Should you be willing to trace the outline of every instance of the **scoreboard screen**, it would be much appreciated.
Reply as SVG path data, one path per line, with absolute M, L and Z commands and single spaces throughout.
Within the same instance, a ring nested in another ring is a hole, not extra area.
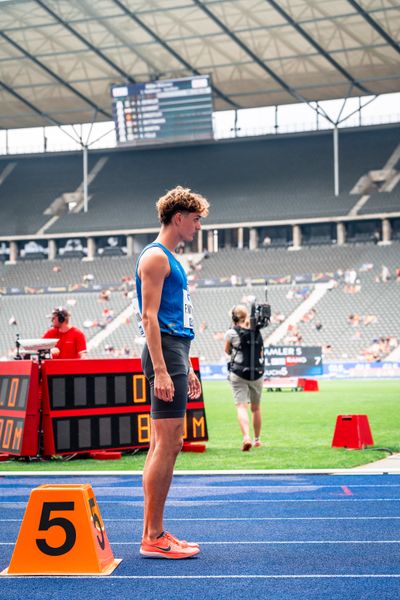
M 119 145 L 139 145 L 159 143 L 169 143 L 213 139 L 213 128 L 212 119 L 213 109 L 211 84 L 209 75 L 197 76 L 171 80 L 161 80 L 145 83 L 112 85 L 111 89 L 112 101 L 112 110 L 115 124 L 117 141 Z
M 142 447 L 147 448 L 150 442 L 150 392 L 149 385 L 142 371 L 140 359 L 90 359 L 83 361 L 70 360 L 44 361 L 43 368 L 43 413 L 44 455 L 79 453 L 97 449 L 125 449 Z M 201 397 L 194 402 L 188 402 L 184 425 L 184 441 L 206 441 L 208 437 L 203 398 Z M 194 369 L 199 377 L 198 359 L 192 359 Z
M 322 347 L 282 346 L 267 346 L 264 351 L 265 355 L 265 377 L 311 377 L 321 375 L 323 370 L 322 355 Z
M 30 361 L 5 361 L 0 363 L 0 452 L 18 456 L 36 456 L 38 449 L 39 412 L 40 403 L 39 392 L 39 378 L 38 365 Z

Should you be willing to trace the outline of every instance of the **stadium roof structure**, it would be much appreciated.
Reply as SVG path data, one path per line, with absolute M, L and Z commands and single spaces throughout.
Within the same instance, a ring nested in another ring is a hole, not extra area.
M 194 74 L 212 74 L 214 110 L 247 108 L 360 96 L 370 96 L 400 91 L 400 6 L 396 0 L 97 0 L 0 0 L 0 128 L 16 128 L 112 120 L 110 88 L 111 83 L 137 82 L 184 77 Z

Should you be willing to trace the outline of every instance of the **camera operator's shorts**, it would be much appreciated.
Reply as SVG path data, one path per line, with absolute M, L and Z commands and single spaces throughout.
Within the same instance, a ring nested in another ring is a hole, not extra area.
M 141 358 L 143 371 L 150 385 L 151 401 L 151 419 L 180 418 L 185 417 L 188 393 L 188 375 L 189 361 L 190 339 L 171 335 L 165 333 L 161 333 L 162 350 L 168 373 L 173 381 L 175 392 L 174 397 L 172 402 L 167 402 L 154 396 L 154 372 L 152 362 L 146 343 L 144 347 Z
M 232 372 L 229 372 L 229 380 L 231 384 L 233 392 L 235 405 L 251 403 L 253 405 L 258 405 L 260 404 L 263 388 L 263 377 L 253 381 L 247 380 L 239 376 Z

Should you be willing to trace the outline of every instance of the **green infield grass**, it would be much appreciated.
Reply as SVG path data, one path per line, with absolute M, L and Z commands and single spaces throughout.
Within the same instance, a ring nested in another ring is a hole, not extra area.
M 209 439 L 205 453 L 182 452 L 177 459 L 176 470 L 301 469 L 347 468 L 369 463 L 388 456 L 388 452 L 379 448 L 400 452 L 400 380 L 366 381 L 333 381 L 320 383 L 320 392 L 264 392 L 262 402 L 263 425 L 262 430 L 263 446 L 245 453 L 241 451 L 241 436 L 229 384 L 224 381 L 213 382 L 209 381 L 203 383 Z M 35 470 L 51 471 L 126 470 L 142 470 L 146 453 L 141 451 L 134 455 L 124 454 L 121 460 L 101 461 L 85 458 L 78 458 L 66 461 L 58 457 L 50 460 L 25 462 L 20 459 L 0 463 L 0 472 L 14 470 L 24 471 Z M 367 414 L 374 441 L 373 449 L 353 450 L 331 448 L 337 414 Z

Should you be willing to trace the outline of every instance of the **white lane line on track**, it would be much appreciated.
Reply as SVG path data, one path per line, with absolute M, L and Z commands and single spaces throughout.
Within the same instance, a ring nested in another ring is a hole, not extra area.
M 360 502 L 387 502 L 400 501 L 400 498 L 358 498 L 343 496 L 336 498 L 306 499 L 271 499 L 273 498 L 255 500 L 249 499 L 243 499 L 197 500 L 193 500 L 189 499 L 185 500 L 176 500 L 173 498 L 167 499 L 167 506 L 192 505 L 194 506 L 203 505 L 207 506 L 212 504 L 241 503 L 251 504 L 270 503 L 283 503 L 288 502 L 293 503 L 316 502 L 345 502 L 349 503 Z M 142 506 L 142 501 L 118 500 L 101 500 L 97 495 L 97 500 L 103 504 L 129 504 Z
M 240 503 L 251 504 L 274 503 L 305 503 L 344 502 L 348 503 L 369 502 L 399 502 L 400 498 L 358 498 L 346 496 L 341 496 L 337 498 L 295 499 L 271 499 L 273 498 L 255 500 L 249 499 L 194 500 L 176 500 L 172 498 L 168 500 L 166 506 L 172 507 L 175 506 L 203 506 Z M 120 500 L 105 500 L 96 496 L 98 503 L 102 505 L 109 504 L 117 504 L 143 507 L 143 500 L 134 501 L 122 499 Z M 0 505 L 7 507 L 11 507 L 26 506 L 27 501 L 20 501 L 0 500 Z
M 256 521 L 324 521 L 353 520 L 400 520 L 400 516 L 357 516 L 353 517 L 248 517 L 204 518 L 195 517 L 195 521 L 215 521 L 220 522 L 241 521 L 249 522 Z M 120 519 L 106 518 L 102 520 L 107 522 L 120 521 L 135 521 L 142 522 L 143 518 L 131 519 Z M 188 521 L 193 522 L 193 518 L 170 518 L 166 517 L 164 521 Z M 20 519 L 15 519 L 15 521 L 20 521 Z
M 245 491 L 264 490 L 271 492 L 282 490 L 286 491 L 291 490 L 295 491 L 301 487 L 300 491 L 330 489 L 337 489 L 343 487 L 338 484 L 334 485 L 304 484 L 299 483 L 295 485 L 287 485 L 283 483 L 279 485 L 212 485 L 171 485 L 171 491 L 183 490 L 187 492 L 191 490 L 202 490 L 207 491 L 220 490 Z M 93 490 L 97 492 L 110 491 L 126 491 L 128 494 L 130 490 L 142 491 L 142 486 L 103 486 L 92 484 Z M 400 488 L 400 484 L 350 484 L 352 488 Z M 14 489 L 16 494 L 21 493 L 25 493 L 29 494 L 33 487 L 24 485 L 20 487 L 10 486 L 4 489 Z M 2 487 L 0 482 L 0 489 Z
M 240 545 L 283 545 L 287 544 L 292 545 L 307 545 L 330 544 L 336 545 L 345 544 L 400 544 L 400 540 L 302 540 L 298 541 L 294 540 L 286 541 L 281 540 L 277 541 L 230 541 L 197 541 L 201 545 L 233 545 L 231 544 Z M 110 541 L 110 545 L 140 545 L 140 542 L 122 542 Z
M 216 517 L 202 518 L 196 517 L 195 521 L 214 521 L 219 522 L 242 521 L 248 522 L 257 521 L 335 521 L 342 520 L 346 521 L 361 520 L 400 520 L 400 516 L 356 516 L 352 517 L 221 517 L 223 518 Z M 143 518 L 103 518 L 103 522 L 143 522 Z M 193 522 L 193 518 L 170 518 L 166 517 L 164 521 L 176 521 L 180 522 L 185 521 Z M 0 519 L 0 522 L 21 522 L 21 518 Z
M 329 488 L 336 489 L 340 486 L 339 482 L 334 485 L 306 484 L 299 483 L 295 484 L 286 484 L 283 482 L 280 484 L 251 485 L 212 485 L 172 485 L 171 490 L 189 490 L 194 489 L 198 490 L 229 489 L 253 490 L 264 489 L 292 489 L 296 490 L 297 488 L 306 489 L 324 489 Z M 399 488 L 400 484 L 355 484 L 351 483 L 351 488 Z M 129 490 L 129 486 L 98 486 L 94 484 L 92 489 L 103 490 L 114 490 L 118 489 Z M 131 486 L 135 489 L 140 489 L 140 486 Z
M 304 484 L 300 483 L 294 484 L 287 484 L 283 483 L 279 484 L 251 485 L 220 485 L 212 485 L 172 485 L 170 490 L 219 490 L 223 489 L 242 490 L 251 490 L 266 489 L 270 490 L 281 489 L 291 489 L 295 490 L 300 487 L 302 490 L 311 489 L 336 489 L 341 487 L 338 483 L 334 485 Z M 93 484 L 93 489 L 100 490 L 122 490 L 129 491 L 129 489 L 141 489 L 141 486 L 131 486 L 127 485 L 121 486 L 104 486 Z M 400 484 L 349 484 L 353 488 L 399 488 Z M 24 486 L 19 489 L 30 489 L 28 486 Z
M 343 468 L 333 469 L 250 469 L 243 470 L 241 469 L 229 470 L 224 469 L 216 470 L 178 470 L 174 472 L 174 477 L 178 478 L 187 477 L 234 476 L 242 476 L 250 477 L 267 475 L 275 477 L 280 476 L 300 476 L 317 475 L 324 476 L 328 475 L 337 476 L 358 477 L 385 476 L 395 474 L 400 474 L 400 468 L 375 467 L 377 469 L 366 471 L 357 471 Z M 1 472 L 1 477 L 13 477 L 17 478 L 36 477 L 113 477 L 119 477 L 123 478 L 132 477 L 140 477 L 144 474 L 142 470 L 125 470 L 122 472 L 118 470 L 90 471 L 92 470 L 78 471 L 46 471 L 42 470 L 22 471 L 9 470 Z
M 105 576 L 91 575 L 74 575 L 70 576 L 56 575 L 27 575 L 22 576 L 14 575 L 9 575 L 2 577 L 2 583 L 7 580 L 9 581 L 17 578 L 45 580 L 46 579 L 91 579 L 89 580 L 97 579 L 108 580 L 112 579 L 143 580 L 182 580 L 197 579 L 195 580 L 207 579 L 281 579 L 366 579 L 370 578 L 375 579 L 381 579 L 400 578 L 400 574 L 394 574 L 299 574 L 277 575 L 223 575 L 157 575 L 109 575 Z
M 262 545 L 273 546 L 277 545 L 284 546 L 285 544 L 292 545 L 304 545 L 333 544 L 337 545 L 344 544 L 400 544 L 400 540 L 297 540 L 286 540 L 288 541 L 281 540 L 273 541 L 269 540 L 245 541 L 242 540 L 238 541 L 229 540 L 225 542 L 204 542 L 200 541 L 197 543 L 204 546 L 211 545 L 217 545 L 222 546 L 227 544 L 232 545 L 232 544 L 244 546 L 257 545 Z M 113 546 L 140 546 L 140 542 L 116 542 L 110 539 L 110 544 Z M 0 542 L 0 546 L 13 546 L 16 542 Z
M 180 504 L 184 505 L 188 504 L 199 505 L 222 504 L 229 503 L 244 503 L 248 504 L 271 503 L 277 503 L 288 502 L 292 503 L 315 502 L 359 502 L 378 501 L 385 502 L 400 501 L 400 498 L 358 498 L 343 496 L 337 498 L 303 499 L 282 499 L 264 498 L 255 500 L 251 499 L 231 499 L 209 500 L 208 499 L 202 500 L 176 500 L 173 498 L 166 502 L 172 506 L 175 504 L 180 505 Z M 120 503 L 129 502 L 131 501 L 103 500 L 102 503 Z M 142 503 L 133 501 L 132 504 L 140 504 Z
M 369 520 L 400 520 L 400 516 L 355 516 L 353 517 L 226 517 L 220 518 L 216 517 L 202 518 L 196 517 L 195 521 L 207 522 L 211 521 L 220 522 L 243 521 L 247 522 L 260 521 L 335 521 L 342 520 L 346 521 Z M 103 518 L 103 522 L 143 522 L 143 518 Z M 193 522 L 193 518 L 170 518 L 166 517 L 164 521 L 176 521 L 180 522 L 185 521 Z M 5 522 L 21 522 L 21 518 L 0 519 L 0 523 Z
M 344 544 L 348 545 L 355 544 L 400 544 L 400 540 L 306 540 L 295 541 L 297 540 L 281 541 L 234 541 L 228 540 L 230 541 L 197 541 L 201 545 L 281 545 L 317 545 L 326 544 L 339 545 Z M 110 545 L 114 546 L 118 545 L 131 546 L 139 546 L 141 542 L 121 542 L 110 540 Z M 16 542 L 0 542 L 0 546 L 7 545 L 14 545 Z

